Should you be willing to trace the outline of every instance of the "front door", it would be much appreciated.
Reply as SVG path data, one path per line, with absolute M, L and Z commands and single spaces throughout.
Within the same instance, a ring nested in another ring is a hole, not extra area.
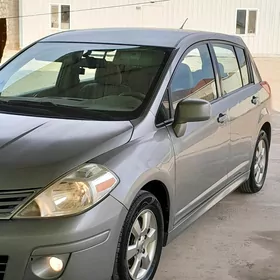
M 204 122 L 188 123 L 185 134 L 181 137 L 177 137 L 172 128 L 168 127 L 174 147 L 176 162 L 176 212 L 175 223 L 181 221 L 187 214 L 212 195 L 226 185 L 227 181 L 230 131 L 227 116 L 228 112 L 226 102 L 219 98 L 212 60 L 210 55 L 209 46 L 206 44 L 199 44 L 188 51 L 182 60 L 178 65 L 171 82 L 170 87 L 171 97 L 174 109 L 175 110 L 178 103 L 184 98 L 199 98 L 204 99 L 212 103 L 212 116 L 210 120 Z

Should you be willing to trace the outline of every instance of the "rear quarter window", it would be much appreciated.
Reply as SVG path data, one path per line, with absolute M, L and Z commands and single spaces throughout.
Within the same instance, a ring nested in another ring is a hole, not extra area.
M 249 78 L 248 66 L 247 63 L 244 49 L 237 47 L 235 47 L 238 61 L 240 67 L 242 80 L 243 80 L 243 85 L 245 86 L 249 84 L 250 83 Z
M 253 75 L 254 81 L 256 84 L 261 82 L 261 77 L 257 67 L 252 57 L 251 60 Z

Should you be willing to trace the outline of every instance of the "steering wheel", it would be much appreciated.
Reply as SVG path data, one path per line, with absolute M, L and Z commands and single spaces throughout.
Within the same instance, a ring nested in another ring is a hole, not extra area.
M 120 96 L 128 96 L 133 97 L 139 100 L 143 101 L 145 98 L 146 97 L 143 93 L 139 92 L 124 92 L 126 93 L 121 93 Z

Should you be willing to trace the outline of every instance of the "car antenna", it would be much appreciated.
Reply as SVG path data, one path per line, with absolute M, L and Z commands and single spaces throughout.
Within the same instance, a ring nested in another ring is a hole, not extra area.
M 186 19 L 180 28 L 181 29 L 183 29 L 185 25 L 188 20 L 188 18 L 186 18 Z

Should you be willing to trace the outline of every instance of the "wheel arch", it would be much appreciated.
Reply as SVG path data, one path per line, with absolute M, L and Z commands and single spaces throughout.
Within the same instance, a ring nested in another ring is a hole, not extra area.
M 271 143 L 271 138 L 272 130 L 270 122 L 266 122 L 262 125 L 261 130 L 262 130 L 266 132 L 269 142 L 270 145 Z
M 166 245 L 168 236 L 170 219 L 170 196 L 167 188 L 164 183 L 158 180 L 154 180 L 147 183 L 143 186 L 141 190 L 144 190 L 149 192 L 155 196 L 158 200 L 160 202 L 163 213 L 164 223 L 164 246 Z
M 270 142 L 271 140 L 271 134 L 272 130 L 271 125 L 271 113 L 269 109 L 266 106 L 262 108 L 260 112 L 258 123 L 256 134 L 256 141 L 259 134 L 261 130 L 264 130 L 266 132 Z

